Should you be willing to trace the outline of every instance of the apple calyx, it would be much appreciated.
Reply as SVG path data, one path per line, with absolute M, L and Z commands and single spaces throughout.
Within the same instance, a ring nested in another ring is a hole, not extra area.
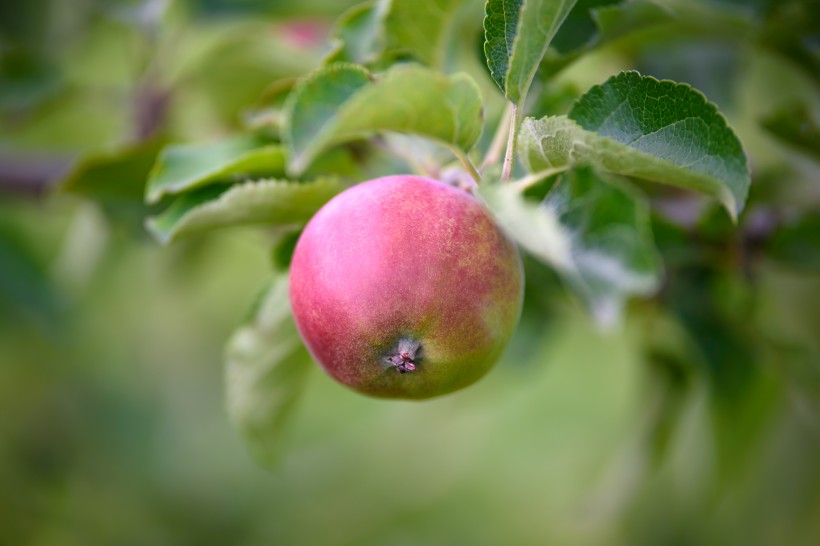
M 407 338 L 401 338 L 391 351 L 385 358 L 385 361 L 391 366 L 395 367 L 400 374 L 404 374 L 410 372 L 415 371 L 417 362 L 420 358 L 421 348 L 421 342 Z

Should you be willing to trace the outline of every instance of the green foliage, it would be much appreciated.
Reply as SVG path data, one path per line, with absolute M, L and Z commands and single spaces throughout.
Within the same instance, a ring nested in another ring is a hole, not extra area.
M 295 182 L 275 180 L 256 180 L 230 185 L 212 185 L 183 194 L 159 215 L 148 219 L 145 227 L 160 241 L 166 244 L 181 238 L 206 231 L 235 225 L 262 224 L 272 226 L 298 226 L 303 224 L 332 197 L 344 188 L 336 179 L 321 179 L 311 182 Z
M 820 376 L 820 147 L 816 0 L 391 0 L 278 3 L 259 1 L 129 2 L 36 0 L 0 7 L 0 400 L 0 512 L 8 516 L 0 543 L 146 543 L 616 543 L 813 544 L 818 536 Z M 527 276 L 524 312 L 517 336 L 498 371 L 465 394 L 412 407 L 359 399 L 316 376 L 287 309 L 287 270 L 302 227 L 325 202 L 349 185 L 381 175 L 409 172 L 443 179 L 479 196 L 521 248 Z M 220 396 L 256 460 L 280 472 L 272 481 L 259 478 L 228 430 Z M 261 286 L 268 286 L 246 322 L 239 320 Z M 476 528 L 476 514 L 491 513 L 494 525 Z M 510 180 L 499 181 L 506 142 Z M 518 109 L 507 119 L 500 113 L 511 101 Z M 256 225 L 215 237 L 217 229 Z M 293 411 L 305 393 L 305 413 Z M 146 232 L 164 245 L 146 245 Z
M 423 136 L 467 153 L 480 136 L 482 126 L 482 103 L 479 89 L 469 76 L 462 74 L 448 77 L 417 65 L 397 65 L 371 83 L 365 69 L 343 64 L 323 68 L 313 74 L 295 90 L 286 112 L 286 138 L 291 154 L 289 169 L 293 174 L 301 174 L 320 152 L 332 145 L 370 135 L 378 131 L 392 131 Z
M 228 343 L 226 353 L 226 401 L 229 415 L 233 423 L 247 439 L 257 461 L 264 466 L 276 466 L 284 451 L 283 440 L 291 414 L 305 386 L 312 365 L 308 353 L 297 337 L 288 299 L 288 282 L 286 274 L 279 274 L 263 296 L 252 319 L 235 332 Z
M 540 204 L 532 203 L 512 187 L 499 184 L 482 187 L 480 192 L 501 222 L 526 250 L 556 269 L 585 302 L 599 322 L 610 324 L 620 316 L 624 301 L 628 296 L 653 294 L 659 284 L 660 266 L 655 250 L 649 221 L 648 204 L 626 181 L 600 175 L 588 167 L 580 167 L 561 174 Z
M 178 145 L 165 148 L 160 155 L 149 176 L 146 187 L 146 200 L 150 203 L 156 203 L 165 195 L 176 194 L 203 186 L 225 178 L 240 180 L 252 175 L 261 176 L 284 176 L 285 157 L 282 148 L 275 144 L 267 144 L 256 135 L 244 135 L 227 140 L 198 145 Z
M 521 105 L 525 101 L 531 83 L 552 39 L 575 4 L 575 0 L 488 0 L 486 6 L 486 14 L 484 22 L 485 42 L 484 50 L 492 77 L 508 99 L 514 103 Z
M 806 154 L 810 155 L 816 160 L 820 160 L 820 125 L 807 104 L 801 103 L 793 103 L 782 107 L 765 118 L 762 122 L 763 127 L 783 142 Z
M 750 181 L 745 155 L 737 138 L 715 106 L 688 86 L 641 76 L 633 71 L 615 76 L 600 86 L 594 87 L 576 102 L 567 118 L 560 117 L 524 121 L 520 143 L 522 160 L 531 172 L 558 167 L 577 162 L 591 162 L 612 172 L 657 181 L 703 192 L 720 200 L 734 218 L 741 211 L 745 202 Z

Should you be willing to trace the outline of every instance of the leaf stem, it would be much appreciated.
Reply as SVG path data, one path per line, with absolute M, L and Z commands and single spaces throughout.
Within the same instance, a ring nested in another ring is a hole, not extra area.
M 469 173 L 476 183 L 480 185 L 482 181 L 478 170 L 471 160 L 469 156 L 460 149 L 456 147 L 451 147 L 452 152 L 453 152 L 465 168 Z
M 511 103 L 510 112 L 510 120 L 509 133 L 505 157 L 502 172 L 502 181 L 507 182 L 511 180 L 513 171 L 515 150 L 517 143 L 517 138 L 519 123 L 519 114 L 518 107 L 515 103 Z
M 514 182 L 514 186 L 520 191 L 523 191 L 527 189 L 548 177 L 567 171 L 571 167 L 568 165 L 565 166 L 548 168 L 529 175 Z
M 512 115 L 512 103 L 510 103 L 505 110 L 500 121 L 486 155 L 481 165 L 481 170 L 492 164 L 497 163 L 500 159 L 511 121 Z

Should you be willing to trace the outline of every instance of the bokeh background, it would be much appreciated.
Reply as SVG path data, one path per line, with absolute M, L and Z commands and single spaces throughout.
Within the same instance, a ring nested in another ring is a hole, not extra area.
M 258 465 L 225 411 L 224 345 L 272 278 L 274 234 L 262 229 L 234 229 L 162 247 L 145 233 L 140 195 L 147 168 L 162 142 L 203 142 L 242 130 L 271 83 L 318 67 L 335 19 L 353 0 L 219 0 L 183 1 L 32 0 L 0 4 L 0 545 L 356 544 L 811 545 L 820 541 L 820 176 L 817 160 L 818 45 L 816 2 L 699 2 L 718 17 L 653 28 L 597 49 L 543 82 L 532 113 L 560 113 L 588 87 L 627 67 L 690 83 L 720 105 L 748 151 L 755 179 L 749 205 L 738 226 L 699 198 L 673 193 L 656 194 L 653 227 L 667 270 L 663 291 L 655 298 L 631 303 L 621 325 L 602 331 L 548 269 L 527 259 L 527 298 L 521 326 L 502 362 L 486 379 L 463 392 L 425 403 L 386 402 L 353 395 L 315 370 L 292 418 L 279 463 L 272 469 Z M 110 183 L 135 190 L 92 199 L 60 191 L 59 180 L 88 154 L 113 153 L 134 145 L 147 151 L 123 169 L 109 172 Z M 479 57 L 482 2 L 469 2 L 456 38 L 465 53 L 453 62 L 476 77 L 487 100 L 490 126 L 504 106 Z M 803 132 L 798 137 L 765 121 L 796 119 Z

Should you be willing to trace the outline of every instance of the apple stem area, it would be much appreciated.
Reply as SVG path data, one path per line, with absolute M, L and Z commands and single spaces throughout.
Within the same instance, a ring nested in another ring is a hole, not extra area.
M 421 343 L 415 340 L 407 338 L 401 338 L 391 350 L 385 358 L 385 362 L 394 367 L 401 374 L 415 371 L 417 363 L 421 356 Z

